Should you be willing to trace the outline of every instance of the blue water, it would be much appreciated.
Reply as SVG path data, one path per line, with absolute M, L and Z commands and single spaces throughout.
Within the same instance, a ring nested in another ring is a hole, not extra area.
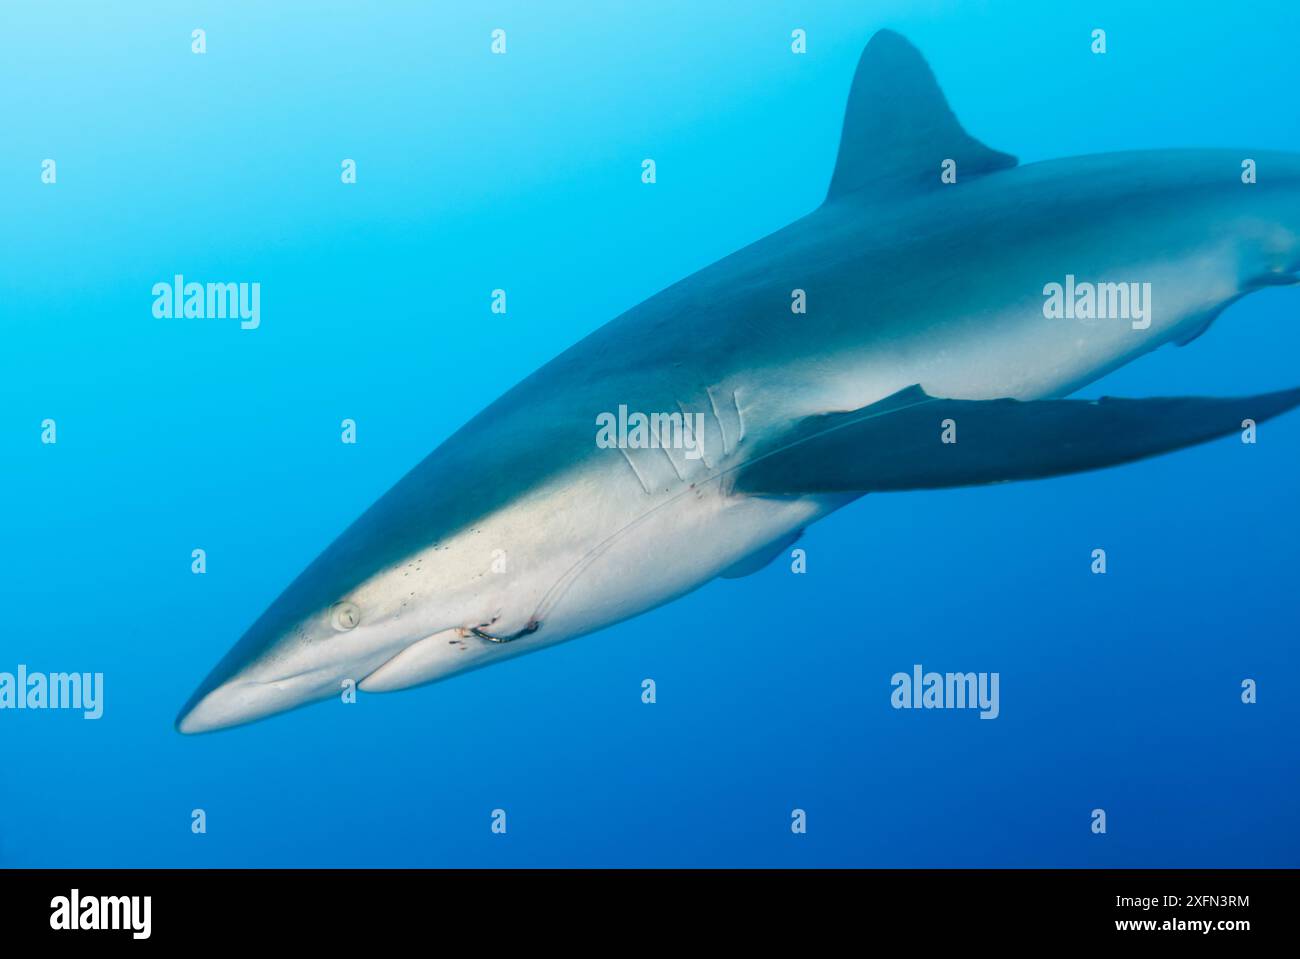
M 993 3 L 644 4 L 256 3 L 4 4 L 0 12 L 0 483 L 3 490 L 0 670 L 103 671 L 104 718 L 54 711 L 0 711 L 0 863 L 11 865 L 522 865 L 1247 866 L 1300 864 L 1295 482 L 1300 456 L 1300 414 L 1264 424 L 1255 447 L 1228 440 L 1124 468 L 1036 484 L 867 497 L 807 532 L 805 576 L 781 562 L 745 580 L 716 582 L 678 602 L 591 637 L 414 691 L 322 704 L 221 734 L 183 738 L 171 725 L 179 705 L 249 623 L 347 523 L 472 414 L 567 345 L 655 291 L 813 209 L 829 182 L 849 81 L 863 44 L 881 26 L 901 30 L 925 53 L 968 131 L 1023 160 L 1169 145 L 1299 150 L 1300 9 L 1290 0 L 1251 3 Z M 1240 302 L 1191 347 L 1162 350 L 1094 385 L 1088 394 L 1237 394 L 1296 384 L 1298 293 L 1274 289 Z M 233 321 L 155 320 L 150 288 L 174 275 L 262 283 L 261 328 L 245 332 Z M 890 675 L 913 667 L 1001 672 L 1001 715 L 890 709 Z M 343 417 L 358 421 L 358 445 L 338 442 Z M 1088 572 L 1093 548 L 1108 550 L 1108 574 Z M 808 30 L 808 54 L 790 54 L 793 28 Z M 507 55 L 488 53 L 495 27 L 507 29 Z M 1092 28 L 1107 29 L 1108 53 L 1089 52 Z M 488 310 L 496 287 L 508 289 L 508 315 Z M 207 575 L 189 572 L 194 547 L 208 551 Z M 341 159 L 357 161 L 358 183 L 340 184 Z M 643 157 L 659 164 L 654 187 L 639 182 Z M 508 810 L 507 835 L 490 832 L 492 809 Z M 808 834 L 790 832 L 792 808 L 807 810 Z M 1258 681 L 1259 703 L 1240 702 L 1242 679 Z M 207 54 L 190 53 L 193 28 L 207 29 Z M 57 160 L 57 184 L 40 183 L 42 159 Z M 39 443 L 45 418 L 57 420 L 57 445 Z M 658 703 L 640 702 L 643 678 L 657 680 Z M 1091 833 L 1092 809 L 1107 810 L 1107 834 Z M 206 810 L 207 834 L 191 833 L 191 810 Z

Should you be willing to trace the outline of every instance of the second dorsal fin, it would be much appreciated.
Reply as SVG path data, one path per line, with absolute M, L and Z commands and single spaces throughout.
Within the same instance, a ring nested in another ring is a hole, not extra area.
M 924 58 L 904 37 L 887 29 L 874 34 L 861 56 L 849 94 L 840 146 L 827 200 L 862 190 L 875 190 L 883 195 L 913 192 L 940 186 L 941 165 L 945 159 L 955 160 L 959 179 L 1016 166 L 1016 157 L 990 149 L 966 133 L 951 110 Z

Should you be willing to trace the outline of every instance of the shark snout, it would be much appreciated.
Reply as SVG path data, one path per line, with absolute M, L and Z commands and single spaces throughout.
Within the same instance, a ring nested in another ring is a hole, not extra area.
M 201 733 L 241 725 L 360 688 L 363 679 L 395 655 L 407 642 L 406 637 L 369 633 L 363 627 L 340 630 L 330 625 L 330 617 L 322 615 L 281 633 L 271 634 L 257 625 L 216 666 L 181 709 L 174 723 L 179 733 Z
M 358 669 L 367 670 L 347 650 L 293 638 L 283 643 L 261 644 L 250 642 L 242 648 L 238 646 L 217 665 L 181 709 L 175 721 L 176 729 L 182 733 L 200 733 L 244 724 L 332 696 L 344 688 L 349 679 L 359 681 Z
M 322 669 L 267 679 L 253 678 L 255 671 L 241 671 L 224 680 L 205 684 L 181 710 L 176 720 L 177 731 L 188 734 L 212 731 L 251 722 L 328 696 L 341 687 L 342 680 L 337 669 Z
M 221 684 L 186 704 L 177 717 L 176 727 L 179 732 L 188 734 L 212 731 L 247 722 L 278 711 L 282 708 L 276 704 L 278 689 L 251 682 L 231 680 Z

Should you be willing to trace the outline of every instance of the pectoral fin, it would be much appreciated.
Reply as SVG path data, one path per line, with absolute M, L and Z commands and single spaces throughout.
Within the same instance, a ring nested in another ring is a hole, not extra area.
M 976 401 L 933 398 L 916 385 L 860 410 L 812 417 L 802 421 L 784 442 L 746 464 L 737 473 L 734 492 L 755 495 L 791 495 L 832 492 L 932 489 L 1042 478 L 1107 467 L 1186 447 L 1242 430 L 1244 420 L 1262 421 L 1300 405 L 1300 389 L 1232 398 L 1174 397 L 1170 398 L 1018 401 L 1011 399 Z
M 760 571 L 773 561 L 802 536 L 802 529 L 765 545 L 746 556 L 719 574 L 722 578 L 735 579 L 746 577 Z

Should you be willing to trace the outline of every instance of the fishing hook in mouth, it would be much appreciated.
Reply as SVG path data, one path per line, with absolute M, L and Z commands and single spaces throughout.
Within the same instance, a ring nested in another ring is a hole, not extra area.
M 523 636 L 536 632 L 541 626 L 540 622 L 534 619 L 528 622 L 523 628 L 514 633 L 507 636 L 496 636 L 486 632 L 483 627 L 491 624 L 483 624 L 479 626 L 469 628 L 469 632 L 482 639 L 494 643 L 502 644 L 511 642 Z

